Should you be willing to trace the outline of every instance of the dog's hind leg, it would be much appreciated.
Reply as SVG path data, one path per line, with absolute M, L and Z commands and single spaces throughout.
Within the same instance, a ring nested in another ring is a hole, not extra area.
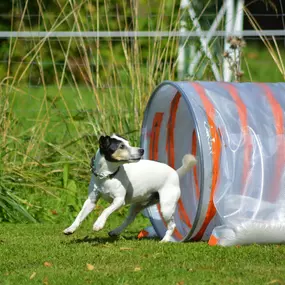
M 124 229 L 134 221 L 137 215 L 141 210 L 145 208 L 145 207 L 140 204 L 132 204 L 130 207 L 128 216 L 127 217 L 121 225 L 108 233 L 110 237 L 111 236 L 116 236 L 120 234 Z
M 167 229 L 165 235 L 161 241 L 162 242 L 167 242 L 171 241 L 171 237 L 174 231 L 176 226 L 174 218 L 174 214 L 176 209 L 178 198 L 179 200 L 180 194 L 180 188 L 178 187 L 172 187 L 174 188 L 163 189 L 160 193 L 160 199 L 161 213 L 163 218 L 167 225 Z
M 163 238 L 160 242 L 167 242 L 171 241 L 171 237 L 175 229 L 176 225 L 174 219 L 174 217 L 170 217 L 172 218 L 168 221 L 166 221 L 167 225 L 167 230 L 164 237 Z
M 142 211 L 144 209 L 158 203 L 159 200 L 159 196 L 157 192 L 155 193 L 153 193 L 150 198 L 146 203 L 136 203 L 131 205 L 129 211 L 129 213 L 127 217 L 124 221 L 123 224 L 108 233 L 110 237 L 111 236 L 116 236 L 118 235 L 134 221 L 138 213 Z

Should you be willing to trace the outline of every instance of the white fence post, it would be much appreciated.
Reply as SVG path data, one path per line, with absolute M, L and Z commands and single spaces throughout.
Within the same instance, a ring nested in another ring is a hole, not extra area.
M 219 70 L 215 61 L 216 59 L 221 57 L 222 55 L 213 54 L 213 53 L 209 48 L 209 43 L 213 38 L 222 19 L 225 15 L 225 25 L 224 48 L 224 52 L 229 49 L 230 45 L 227 41 L 228 37 L 234 32 L 240 32 L 242 35 L 243 27 L 243 18 L 244 14 L 243 12 L 244 0 L 237 0 L 236 9 L 235 8 L 235 0 L 225 0 L 225 1 L 207 33 L 206 37 L 203 35 L 203 31 L 200 24 L 191 1 L 187 0 L 182 0 L 180 5 L 182 9 L 187 8 L 191 20 L 194 26 L 196 32 L 200 33 L 200 40 L 202 51 L 197 50 L 195 56 L 190 58 L 188 54 L 185 50 L 185 44 L 182 40 L 179 46 L 178 65 L 178 69 L 179 79 L 183 78 L 183 74 L 185 71 L 185 61 L 189 62 L 188 73 L 192 76 L 195 72 L 203 53 L 208 57 L 214 76 L 217 81 L 231 81 L 232 77 L 232 73 L 228 61 L 224 58 L 222 59 L 223 67 L 223 71 Z M 184 18 L 181 22 L 180 32 L 186 32 L 185 26 L 186 22 Z

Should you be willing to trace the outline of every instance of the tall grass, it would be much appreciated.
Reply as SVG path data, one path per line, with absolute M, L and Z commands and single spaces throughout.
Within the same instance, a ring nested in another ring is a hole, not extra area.
M 259 24 L 256 19 L 252 15 L 247 7 L 245 7 L 244 10 L 245 14 L 248 18 L 252 26 L 259 34 L 259 36 L 264 45 L 267 49 L 270 55 L 283 78 L 284 81 L 285 79 L 285 74 L 284 61 L 279 47 L 275 37 L 273 35 L 271 41 L 272 39 L 273 45 L 271 42 L 269 38 L 265 36 L 264 36 L 260 33 L 262 30 Z M 270 0 L 269 3 L 271 2 Z
M 144 109 L 151 93 L 155 86 L 164 80 L 176 80 L 176 74 L 179 40 L 175 37 L 138 39 L 122 38 L 118 40 L 107 38 L 88 39 L 84 38 L 53 39 L 46 37 L 41 39 L 33 38 L 25 45 L 21 39 L 9 39 L 9 50 L 5 76 L 0 85 L 0 110 L 2 115 L 0 119 L 1 144 L 0 159 L 0 220 L 20 220 L 21 216 L 33 220 L 56 220 L 57 213 L 71 219 L 80 206 L 89 177 L 89 160 L 97 148 L 97 140 L 101 134 L 116 132 L 128 137 L 134 145 L 139 143 L 140 129 Z M 111 6 L 113 2 L 106 0 L 63 1 L 57 0 L 52 3 L 57 6 L 58 15 L 51 15 L 42 0 L 37 0 L 39 14 L 38 19 L 38 29 L 45 31 L 88 31 L 112 30 L 129 31 L 145 29 L 149 31 L 180 30 L 180 20 L 188 13 L 179 9 L 180 1 L 156 1 L 159 13 L 155 19 L 148 10 L 146 24 L 142 25 L 140 1 L 121 1 L 117 6 Z M 25 1 L 19 21 L 14 21 L 17 11 L 13 7 L 11 17 L 11 30 L 30 31 L 35 28 L 31 21 L 28 1 Z M 280 71 L 284 76 L 284 68 L 279 50 L 275 44 L 276 52 L 270 47 L 271 54 Z M 201 75 L 204 80 L 212 77 L 208 62 Z M 110 13 L 117 21 L 110 21 Z M 204 55 L 200 62 L 208 61 Z M 31 89 L 26 83 L 34 85 Z M 194 27 L 189 22 L 189 29 Z
M 9 193 L 16 193 L 21 197 L 26 197 L 27 201 L 12 200 L 26 205 L 32 213 L 37 213 L 38 209 L 33 208 L 32 202 L 36 202 L 36 192 L 51 196 L 60 206 L 69 205 L 73 208 L 80 204 L 80 183 L 86 184 L 89 178 L 89 160 L 96 150 L 98 137 L 102 134 L 116 132 L 128 137 L 135 144 L 139 144 L 140 127 L 145 106 L 151 92 L 158 83 L 166 79 L 175 79 L 175 69 L 174 60 L 177 54 L 178 39 L 170 37 L 166 39 L 157 38 L 144 40 L 123 38 L 116 42 L 111 39 L 88 39 L 84 37 L 54 40 L 47 37 L 42 39 L 32 38 L 24 56 L 19 55 L 19 50 L 24 48 L 20 39 L 10 39 L 9 44 L 9 51 L 6 77 L 1 86 L 1 108 L 5 109 L 1 121 L 1 146 L 4 153 L 1 157 L 3 173 L 11 178 L 2 182 L 10 187 Z M 109 18 L 110 2 L 106 0 L 102 3 L 85 0 L 77 3 L 73 1 L 56 1 L 59 13 L 55 18 L 50 18 L 48 12 L 42 1 L 38 0 L 39 22 L 42 30 L 48 31 L 67 30 L 72 31 L 101 30 L 113 30 Z M 121 5 L 116 7 L 116 29 L 123 31 L 140 30 L 139 14 L 139 3 L 135 1 L 122 1 Z M 148 19 L 154 24 L 156 30 L 177 30 L 180 14 L 174 1 L 167 11 L 172 16 L 167 27 L 164 12 L 169 2 L 164 0 L 159 2 L 161 12 L 156 20 Z M 20 20 L 16 24 L 11 20 L 11 30 L 27 31 L 33 29 L 30 19 L 28 0 L 25 2 Z M 52 68 L 47 72 L 53 73 L 53 81 L 49 83 L 45 64 L 47 54 Z M 31 88 L 26 88 L 27 82 L 41 86 L 31 94 Z M 0 208 L 8 214 L 14 212 L 12 207 L 8 208 L 0 203 Z M 13 8 L 11 18 L 13 20 L 15 11 Z M 59 66 L 57 58 L 63 59 Z M 2 196 L 9 197 L 6 190 Z M 150 31 L 154 28 L 149 26 Z M 24 216 L 28 217 L 27 211 Z

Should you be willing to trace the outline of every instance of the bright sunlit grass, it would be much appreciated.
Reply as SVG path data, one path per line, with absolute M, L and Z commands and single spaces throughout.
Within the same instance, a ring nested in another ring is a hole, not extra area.
M 98 233 L 92 233 L 91 228 L 93 220 L 89 219 L 73 236 L 63 236 L 62 231 L 66 224 L 54 225 L 24 225 L 2 224 L 0 235 L 0 284 L 6 285 L 11 284 L 54 284 L 58 285 L 65 284 L 148 284 L 226 284 L 284 284 L 285 276 L 284 268 L 285 264 L 285 246 L 262 246 L 254 245 L 250 246 L 225 248 L 219 247 L 211 247 L 202 242 L 196 243 L 177 243 L 161 244 L 156 240 L 137 240 L 136 235 L 144 222 L 139 218 L 118 240 L 107 237 L 107 232 L 121 220 L 111 215 L 105 231 Z

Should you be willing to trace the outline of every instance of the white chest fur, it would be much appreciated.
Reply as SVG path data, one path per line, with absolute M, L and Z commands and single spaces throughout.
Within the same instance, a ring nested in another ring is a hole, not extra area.
M 109 202 L 110 202 L 117 197 L 121 197 L 126 195 L 126 191 L 123 186 L 121 182 L 117 179 L 116 178 L 108 179 L 100 179 L 100 180 L 95 178 L 94 181 L 95 185 L 96 186 L 92 187 L 95 191 L 97 191 L 100 196 L 105 200 Z

